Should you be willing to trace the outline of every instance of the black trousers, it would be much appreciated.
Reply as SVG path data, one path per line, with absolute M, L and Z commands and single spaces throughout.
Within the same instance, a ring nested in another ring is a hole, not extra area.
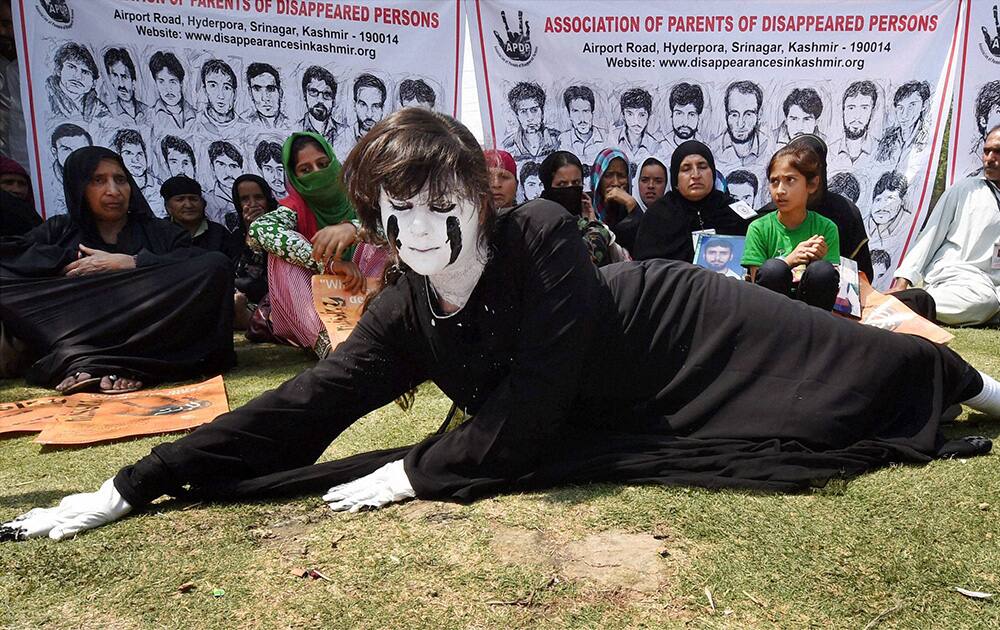
M 793 288 L 792 270 L 786 262 L 779 258 L 773 258 L 766 261 L 758 270 L 756 276 L 756 284 L 790 297 L 795 297 L 809 305 L 828 311 L 832 310 L 837 296 L 840 281 L 839 273 L 832 264 L 824 260 L 813 261 L 807 265 L 797 288 Z

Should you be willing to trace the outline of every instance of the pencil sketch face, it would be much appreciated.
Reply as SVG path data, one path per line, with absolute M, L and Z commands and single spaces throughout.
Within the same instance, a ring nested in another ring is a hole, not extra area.
M 219 116 L 227 116 L 232 113 L 235 100 L 235 87 L 229 75 L 223 72 L 211 72 L 205 76 L 204 84 L 210 108 Z
M 570 122 L 577 133 L 582 136 L 586 136 L 591 133 L 593 126 L 593 109 L 589 102 L 585 99 L 574 99 L 569 104 L 568 111 Z
M 74 97 L 81 97 L 90 91 L 93 87 L 96 78 L 86 64 L 77 59 L 69 58 L 64 61 L 59 73 L 59 84 L 63 91 Z
M 739 143 L 750 142 L 756 134 L 758 128 L 759 112 L 757 105 L 757 100 L 754 94 L 747 94 L 734 89 L 729 95 L 729 109 L 727 113 L 727 128 L 732 139 Z
M 697 131 L 699 123 L 699 116 L 696 107 L 693 103 L 690 103 L 681 105 L 679 104 L 672 109 L 671 115 L 671 119 L 673 131 L 677 138 L 684 140 L 691 139 Z
M 129 171 L 134 177 L 141 178 L 146 174 L 148 164 L 145 152 L 141 145 L 135 144 L 126 144 L 122 145 L 121 149 L 119 153 Z
M 843 111 L 844 134 L 850 139 L 855 140 L 867 135 L 874 107 L 873 100 L 871 96 L 860 93 L 844 100 Z
M 155 79 L 156 87 L 159 95 L 165 104 L 172 106 L 178 105 L 181 101 L 183 96 L 181 80 L 170 72 L 167 68 L 163 68 L 156 74 Z
M 785 121 L 787 131 L 790 138 L 809 133 L 814 133 L 816 129 L 816 118 L 811 114 L 803 110 L 800 106 L 793 104 L 789 108 Z
M 134 81 L 128 68 L 121 62 L 115 62 L 108 70 L 110 82 L 115 91 L 118 100 L 124 102 L 128 102 L 133 99 L 134 91 Z
M 384 111 L 384 100 L 381 92 L 378 88 L 372 87 L 361 87 L 357 92 L 357 97 L 355 101 L 355 110 L 359 129 L 365 132 L 369 131 L 378 121 L 382 119 Z
M 538 133 L 542 125 L 543 115 L 541 106 L 537 100 L 529 98 L 518 101 L 515 113 L 519 124 L 523 131 L 531 134 Z
M 873 204 L 871 210 L 871 218 L 876 224 L 883 225 L 891 223 L 900 213 L 902 209 L 903 201 L 898 190 L 886 189 L 878 194 L 873 200 Z
M 922 118 L 924 113 L 924 102 L 919 93 L 915 92 L 903 98 L 895 107 L 896 116 L 903 128 L 914 128 Z
M 332 111 L 334 96 L 333 88 L 324 81 L 320 79 L 311 79 L 307 85 L 305 92 L 306 107 L 313 118 L 320 121 L 324 121 L 328 119 Z
M 195 176 L 195 171 L 192 157 L 184 151 L 176 151 L 171 149 L 167 149 L 167 157 L 166 159 L 168 171 L 171 176 L 184 175 L 193 179 Z
M 266 71 L 252 78 L 249 83 L 251 98 L 258 113 L 265 118 L 274 118 L 280 111 L 282 94 L 273 75 Z

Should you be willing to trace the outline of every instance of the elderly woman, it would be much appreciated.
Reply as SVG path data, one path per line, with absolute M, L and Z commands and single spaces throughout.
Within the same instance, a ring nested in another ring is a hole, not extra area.
M 945 444 L 937 428 L 942 409 L 959 400 L 1000 415 L 1000 385 L 977 371 L 951 350 L 920 338 L 856 325 L 766 291 L 677 261 L 651 261 L 594 267 L 572 216 L 551 201 L 537 200 L 498 214 L 491 207 L 486 165 L 474 136 L 453 118 L 410 107 L 381 120 L 355 147 L 343 166 L 348 193 L 368 233 L 385 235 L 397 260 L 351 336 L 312 369 L 175 442 L 159 446 L 94 492 L 67 497 L 55 508 L 34 510 L 6 525 L 0 535 L 12 539 L 47 535 L 56 540 L 114 520 L 166 493 L 230 499 L 329 490 L 324 497 L 334 510 L 357 510 L 411 497 L 468 500 L 493 493 L 596 480 L 786 490 L 800 489 L 901 461 L 920 462 L 960 450 Z M 413 445 L 311 466 L 334 438 L 361 416 L 405 395 L 425 379 L 434 381 L 470 418 L 456 428 Z M 988 442 L 960 442 L 968 453 L 989 449 Z M 848 372 L 828 369 L 836 360 L 853 366 Z
M 140 190 L 117 154 L 103 147 L 84 147 L 71 154 L 64 163 L 64 188 L 68 214 L 54 216 L 23 236 L 0 239 L 0 318 L 15 336 L 25 342 L 36 359 L 27 372 L 28 382 L 68 393 L 97 389 L 105 393 L 123 393 L 154 381 L 187 379 L 200 374 L 217 373 L 234 364 L 232 329 L 232 270 L 227 257 L 192 247 L 188 231 L 154 217 Z
M 649 206 L 639 226 L 633 255 L 638 261 L 658 258 L 693 262 L 694 250 L 691 233 L 704 230 L 713 230 L 715 234 L 732 235 L 745 235 L 751 220 L 757 217 L 752 208 L 737 201 L 734 197 L 715 188 L 716 172 L 714 157 L 709 148 L 701 142 L 690 140 L 679 145 L 672 155 L 669 176 L 673 188 Z

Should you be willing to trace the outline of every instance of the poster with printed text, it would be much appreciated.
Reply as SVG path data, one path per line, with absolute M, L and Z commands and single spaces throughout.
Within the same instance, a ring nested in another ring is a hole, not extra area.
M 954 60 L 960 41 L 961 0 L 806 1 L 617 1 L 612 12 L 604 1 L 534 2 L 507 0 L 472 0 L 466 4 L 487 142 L 512 153 L 517 161 L 521 200 L 536 194 L 537 166 L 553 150 L 572 150 L 589 172 L 599 151 L 607 147 L 619 147 L 629 158 L 634 191 L 640 165 L 651 156 L 668 166 L 674 149 L 685 140 L 699 140 L 711 147 L 719 174 L 732 194 L 757 209 L 770 201 L 766 169 L 771 156 L 798 134 L 813 133 L 827 141 L 830 188 L 855 202 L 862 212 L 876 265 L 875 287 L 884 288 L 927 213 L 951 95 Z
M 378 0 L 356 4 L 291 0 L 165 0 L 156 3 L 121 0 L 13 0 L 32 177 L 40 212 L 46 217 L 65 212 L 61 167 L 69 153 L 84 145 L 104 145 L 118 152 L 156 214 L 165 215 L 159 188 L 164 179 L 181 174 L 195 178 L 202 184 L 208 218 L 232 229 L 237 225 L 231 185 L 242 172 L 262 175 L 280 200 L 287 192 L 280 147 L 291 131 L 310 130 L 326 136 L 341 162 L 360 137 L 385 116 L 401 107 L 417 106 L 457 115 L 464 17 L 458 0 Z
M 964 37 L 959 56 L 955 90 L 946 182 L 949 186 L 958 180 L 968 177 L 980 177 L 983 173 L 983 147 L 986 136 L 990 130 L 1000 125 L 1000 0 L 962 0 L 964 12 L 962 28 Z

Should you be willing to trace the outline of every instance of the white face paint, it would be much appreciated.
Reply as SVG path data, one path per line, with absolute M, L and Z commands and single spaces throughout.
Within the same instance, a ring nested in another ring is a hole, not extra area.
M 415 197 L 408 199 L 394 199 L 383 189 L 380 193 L 379 205 L 383 229 L 387 237 L 396 247 L 400 259 L 416 272 L 428 277 L 441 298 L 459 307 L 465 304 L 481 274 L 486 257 L 479 244 L 480 228 L 480 211 L 476 202 L 456 196 L 431 202 L 426 185 Z

